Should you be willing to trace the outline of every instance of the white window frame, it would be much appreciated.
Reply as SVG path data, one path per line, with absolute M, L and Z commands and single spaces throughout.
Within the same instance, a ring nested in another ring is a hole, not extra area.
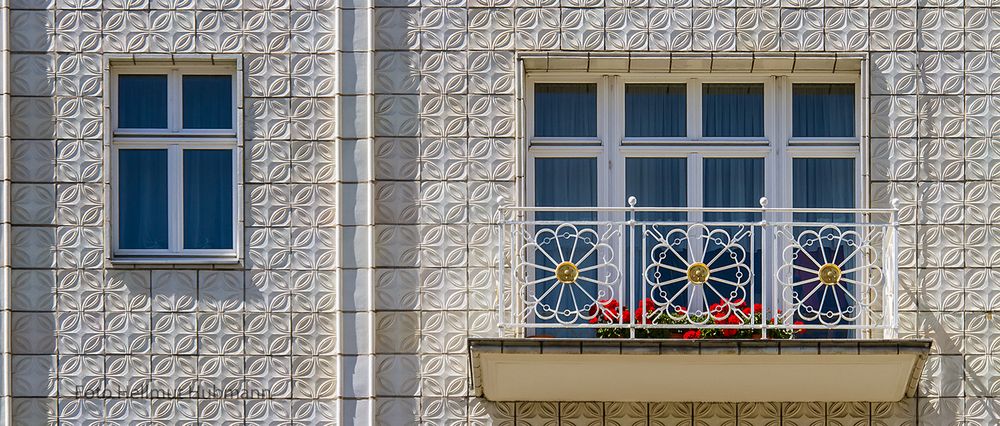
M 765 158 L 765 194 L 771 207 L 792 207 L 792 186 L 784 183 L 792 181 L 792 159 L 812 157 L 833 158 L 852 158 L 855 162 L 856 208 L 867 207 L 865 192 L 867 174 L 861 153 L 866 140 L 862 118 L 865 110 L 860 73 L 807 73 L 784 75 L 753 73 L 721 73 L 701 74 L 679 73 L 640 73 L 602 74 L 583 72 L 544 72 L 525 75 L 524 96 L 525 103 L 524 132 L 527 145 L 525 191 L 527 205 L 535 205 L 534 182 L 534 159 L 540 157 L 573 158 L 592 157 L 598 161 L 598 206 L 625 206 L 625 159 L 632 157 L 688 157 L 688 207 L 702 206 L 702 159 L 720 157 Z M 855 136 L 851 138 L 792 138 L 792 83 L 849 83 L 855 86 Z M 534 87 L 535 83 L 597 83 L 597 138 L 581 138 L 534 137 Z M 702 83 L 764 83 L 764 138 L 702 138 Z M 625 84 L 632 83 L 687 83 L 687 137 L 651 138 L 625 138 Z
M 111 172 L 109 177 L 110 233 L 111 249 L 108 257 L 115 263 L 235 263 L 241 260 L 243 219 L 242 202 L 242 84 L 240 80 L 241 61 L 237 58 L 219 60 L 217 56 L 214 61 L 120 63 L 112 59 L 109 63 L 110 71 L 106 82 L 110 92 L 106 102 L 108 122 L 108 140 L 110 157 L 105 163 Z M 183 249 L 184 224 L 183 187 L 183 154 L 184 150 L 228 150 L 232 152 L 233 247 L 229 249 Z M 119 223 L 119 152 L 124 149 L 163 149 L 167 151 L 168 217 L 168 249 L 121 249 Z M 168 76 L 167 108 L 167 129 L 118 129 L 118 77 L 123 74 L 156 74 Z M 230 75 L 232 79 L 232 125 L 230 129 L 183 129 L 183 101 L 182 79 L 184 75 Z
M 867 140 L 863 119 L 867 115 L 861 73 L 808 73 L 788 75 L 770 75 L 747 73 L 684 74 L 680 73 L 648 73 L 600 75 L 583 72 L 529 74 L 524 77 L 526 169 L 524 188 L 528 205 L 535 205 L 534 163 L 536 158 L 596 158 L 598 162 L 598 206 L 623 207 L 629 195 L 625 193 L 625 158 L 645 157 L 660 158 L 687 158 L 687 207 L 703 207 L 703 158 L 764 158 L 764 196 L 768 198 L 768 207 L 791 207 L 793 190 L 792 161 L 796 158 L 852 158 L 855 165 L 855 208 L 867 208 L 867 165 L 862 159 Z M 567 83 L 597 82 L 598 141 L 534 137 L 534 117 L 533 86 L 538 83 L 562 82 Z M 796 83 L 850 83 L 855 85 L 855 136 L 851 138 L 792 138 L 792 86 Z M 702 138 L 702 83 L 765 83 L 764 138 Z M 687 83 L 687 136 L 666 138 L 625 138 L 625 83 Z M 761 290 L 764 298 L 773 298 L 774 283 L 766 280 Z M 793 216 L 789 212 L 764 216 L 768 220 L 791 221 Z M 624 214 L 600 213 L 597 220 L 624 219 Z M 687 221 L 698 222 L 704 220 L 701 212 L 689 212 Z M 772 271 L 777 269 L 776 258 L 772 258 L 763 268 Z

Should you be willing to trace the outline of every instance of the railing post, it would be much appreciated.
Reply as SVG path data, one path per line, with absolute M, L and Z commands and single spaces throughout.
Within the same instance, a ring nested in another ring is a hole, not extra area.
M 763 275 L 768 270 L 764 267 L 769 263 L 769 250 L 767 248 L 769 245 L 766 237 L 767 219 L 767 211 L 768 199 L 762 196 L 759 201 L 761 208 L 761 220 L 759 225 L 761 230 L 761 249 L 762 253 L 761 260 L 761 270 Z M 760 280 L 762 300 L 761 314 L 762 324 L 758 325 L 761 327 L 761 337 L 766 340 L 768 328 L 767 324 L 770 313 L 770 304 L 766 301 L 768 300 L 767 293 L 775 294 L 774 288 L 771 292 L 766 292 L 764 276 Z M 753 244 L 753 240 L 751 240 L 751 247 Z M 752 280 L 750 284 L 754 284 Z
M 629 329 L 631 338 L 636 338 L 635 322 L 636 310 L 637 306 L 632 306 L 632 302 L 635 298 L 636 285 L 635 280 L 636 272 L 635 267 L 636 263 L 635 254 L 635 238 L 636 210 L 637 198 L 631 195 L 627 200 L 629 205 L 628 216 L 625 227 L 628 231 L 628 249 L 629 253 L 622 253 L 628 255 L 629 260 L 628 275 L 622 279 L 623 294 L 619 297 L 628 297 L 627 303 L 632 307 L 630 319 L 631 323 Z M 629 283 L 626 289 L 625 282 Z

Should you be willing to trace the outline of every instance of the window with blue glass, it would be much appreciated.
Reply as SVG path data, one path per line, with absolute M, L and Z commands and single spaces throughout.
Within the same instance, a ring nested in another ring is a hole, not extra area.
M 232 129 L 233 116 L 232 75 L 183 75 L 182 80 L 183 110 L 183 129 Z
M 625 89 L 625 136 L 653 138 L 658 137 L 685 137 L 687 133 L 687 100 L 685 84 L 626 84 Z
M 118 156 L 119 169 L 118 174 L 119 187 L 118 191 L 119 239 L 119 248 L 124 249 L 155 249 L 164 250 L 169 248 L 168 169 L 168 153 L 166 149 L 121 149 Z
M 530 290 L 539 301 L 533 314 L 543 323 L 560 323 L 580 321 L 575 314 L 570 314 L 571 307 L 592 305 L 595 298 L 599 297 L 596 283 L 599 271 L 595 268 L 599 254 L 591 250 L 575 250 L 576 246 L 585 246 L 584 240 L 596 236 L 596 213 L 592 211 L 550 211 L 536 213 L 535 219 L 542 221 L 576 223 L 571 229 L 555 225 L 539 225 L 535 232 L 550 233 L 553 238 L 544 240 L 535 254 L 535 263 L 554 270 L 563 262 L 571 262 L 579 267 L 581 277 L 570 284 L 562 284 L 542 269 L 538 269 L 538 280 Z M 598 198 L 597 188 L 598 182 L 596 158 L 537 158 L 534 162 L 535 180 L 534 195 L 536 207 L 596 207 Z M 563 337 L 594 337 L 594 331 L 554 328 L 541 328 L 538 332 L 542 334 Z
M 644 294 L 632 289 L 643 289 L 646 282 L 660 282 L 657 277 L 669 273 L 669 269 L 685 269 L 690 252 L 686 245 L 678 245 L 667 248 L 660 243 L 664 237 L 683 227 L 677 223 L 687 220 L 687 213 L 678 211 L 643 211 L 637 213 L 635 218 L 640 226 L 635 235 L 625 240 L 626 248 L 625 255 L 628 261 L 644 262 L 646 257 L 656 261 L 659 266 L 643 270 L 636 270 L 628 279 L 633 281 L 625 288 L 634 293 L 625 297 L 635 303 L 647 297 L 651 298 L 659 305 L 688 306 L 688 293 L 683 282 L 667 282 Z M 629 197 L 635 197 L 636 207 L 686 207 L 688 202 L 688 170 L 686 157 L 634 157 L 625 159 L 625 184 L 626 204 Z
M 764 84 L 705 83 L 703 87 L 702 96 L 702 106 L 703 136 L 710 138 L 759 138 L 764 137 Z
M 597 85 L 592 83 L 546 83 L 535 85 L 534 96 L 535 105 L 534 132 L 534 137 L 579 138 L 588 138 L 597 137 Z
M 714 291 L 704 292 L 704 285 L 700 289 L 707 306 L 721 301 L 720 294 L 734 295 L 750 304 L 761 303 L 764 297 L 762 238 L 761 232 L 743 224 L 759 222 L 762 218 L 761 213 L 742 211 L 706 212 L 703 218 L 717 238 L 707 238 L 704 242 L 705 259 L 710 269 L 715 271 Z M 765 196 L 765 158 L 704 158 L 703 163 L 703 206 L 710 208 L 759 208 L 761 198 Z M 750 268 L 731 267 L 735 263 L 730 256 L 745 257 L 744 265 L 752 268 L 752 285 L 746 286 L 750 281 Z
M 233 154 L 231 150 L 205 150 L 189 149 L 183 151 L 183 215 L 184 223 L 183 248 L 188 249 L 228 249 L 233 247 L 233 201 L 232 172 Z
M 117 118 L 112 141 L 114 151 L 112 193 L 114 252 L 115 258 L 189 257 L 208 261 L 237 258 L 238 224 L 237 178 L 239 169 L 237 160 L 235 66 L 196 64 L 187 67 L 174 64 L 140 66 L 112 64 L 112 84 L 117 95 L 112 103 L 112 116 Z
M 117 105 L 118 128 L 125 129 L 168 129 L 168 74 L 123 74 L 118 76 L 117 97 Z
M 855 86 L 851 84 L 815 84 L 793 84 L 792 95 L 792 111 L 793 137 L 810 138 L 851 137 L 855 137 Z
M 636 198 L 635 227 L 615 245 L 626 265 L 647 265 L 647 259 L 657 258 L 654 267 L 620 271 L 624 287 L 613 293 L 617 299 L 635 304 L 648 297 L 662 307 L 706 310 L 729 296 L 757 304 L 776 296 L 775 262 L 763 253 L 775 240 L 759 225 L 766 215 L 760 210 L 762 198 L 768 198 L 770 221 L 842 223 L 852 218 L 842 213 L 795 215 L 784 210 L 789 207 L 823 209 L 856 207 L 854 187 L 860 177 L 860 140 L 856 131 L 862 105 L 857 103 L 857 81 L 845 76 L 748 74 L 745 78 L 724 79 L 723 75 L 657 77 L 646 72 L 582 77 L 578 81 L 539 77 L 547 82 L 529 84 L 525 109 L 534 119 L 527 143 L 529 191 L 536 206 L 578 208 L 565 212 L 545 211 L 536 213 L 536 219 L 546 219 L 551 227 L 569 223 L 581 228 L 627 219 L 629 198 Z M 677 276 L 699 261 L 711 265 L 713 286 L 685 287 L 689 280 Z M 593 287 L 580 286 L 576 297 L 564 293 L 537 293 L 542 307 L 585 301 L 580 295 L 592 295 Z M 542 334 L 563 335 L 567 330 L 545 330 Z M 808 139 L 837 138 L 836 143 Z
M 864 244 L 860 233 L 849 224 L 856 222 L 854 215 L 847 213 L 795 213 L 794 221 L 816 223 L 816 226 L 798 226 L 794 231 L 800 244 L 793 281 L 802 284 L 796 288 L 796 297 L 817 314 L 819 319 L 803 318 L 804 322 L 810 324 L 820 324 L 825 316 L 851 309 L 860 297 L 858 284 L 864 281 L 856 267 L 858 248 Z M 856 207 L 856 167 L 854 158 L 794 158 L 792 164 L 793 186 L 792 207 L 814 209 L 848 209 Z M 813 271 L 822 270 L 834 264 L 841 277 L 835 284 L 827 284 L 813 279 Z M 850 332 L 843 330 L 811 330 L 803 337 L 820 338 L 849 337 Z M 818 225 L 834 223 L 835 227 Z

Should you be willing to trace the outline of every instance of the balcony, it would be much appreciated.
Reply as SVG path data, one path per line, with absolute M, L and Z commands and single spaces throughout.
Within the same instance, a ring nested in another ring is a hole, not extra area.
M 469 340 L 476 391 L 490 400 L 586 401 L 896 401 L 911 393 L 930 347 L 929 340 L 896 340 L 898 327 L 897 219 L 895 209 L 806 209 L 768 208 L 764 198 L 759 208 L 638 208 L 633 198 L 627 208 L 517 208 L 501 211 L 498 248 L 499 338 Z M 741 384 L 723 391 L 718 384 L 724 382 Z

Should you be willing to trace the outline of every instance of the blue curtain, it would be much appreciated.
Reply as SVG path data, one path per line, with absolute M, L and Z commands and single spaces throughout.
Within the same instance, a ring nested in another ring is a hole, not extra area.
M 129 149 L 119 151 L 118 172 L 119 196 L 119 248 L 124 249 L 167 249 L 169 244 L 168 227 L 167 149 Z
M 703 162 L 703 203 L 705 207 L 760 207 L 759 201 L 764 195 L 764 176 L 765 170 L 763 158 L 706 158 Z M 754 257 L 753 268 L 754 275 L 753 286 L 742 296 L 747 297 L 753 296 L 752 301 L 759 304 L 763 299 L 762 260 L 762 237 L 759 229 L 755 229 L 753 247 L 748 236 L 740 240 L 747 255 Z M 755 222 L 761 219 L 761 214 L 750 212 L 710 212 L 704 214 L 704 219 L 709 222 Z M 734 282 L 742 281 L 737 275 L 738 269 L 731 269 L 717 273 L 718 277 Z M 723 229 L 733 238 L 749 229 L 736 226 L 724 226 L 712 229 Z M 722 247 L 717 245 L 710 245 L 705 258 L 713 259 Z M 733 287 L 716 284 L 721 293 L 726 294 L 737 290 Z M 718 302 L 719 298 L 711 292 L 705 292 L 710 304 Z M 749 267 L 749 257 L 747 263 Z
M 687 205 L 687 158 L 626 158 L 626 203 L 629 196 L 636 196 L 638 207 L 683 207 Z M 686 218 L 685 213 L 675 212 L 640 212 L 637 216 L 638 220 L 657 221 L 680 221 Z
M 703 136 L 708 137 L 764 137 L 764 84 L 703 84 Z
M 627 84 L 625 88 L 626 137 L 685 137 L 687 132 L 686 107 L 686 84 Z
M 144 129 L 160 129 L 167 128 L 167 75 L 118 75 L 118 106 L 117 111 L 119 128 Z
M 853 158 L 795 158 L 793 162 L 793 207 L 800 208 L 855 208 L 855 163 Z M 854 219 L 850 214 L 808 213 L 796 214 L 795 220 L 799 221 L 820 222 L 850 222 Z
M 228 75 L 184 75 L 183 80 L 183 128 L 188 129 L 233 129 L 233 110 L 232 77 Z
M 184 223 L 184 248 L 189 249 L 229 249 L 233 247 L 232 150 L 185 150 L 183 154 L 184 171 L 183 175 Z
M 764 195 L 764 158 L 705 158 L 703 164 L 703 202 L 705 207 L 748 207 L 755 208 L 760 206 L 759 201 Z M 729 212 L 725 213 L 705 213 L 705 221 L 759 221 L 760 215 L 756 213 L 738 212 Z
M 568 84 L 560 83 L 558 84 L 536 84 L 534 93 L 535 99 L 535 137 L 597 137 L 597 85 L 590 83 L 576 83 Z
M 535 205 L 539 207 L 597 207 L 597 162 L 595 158 L 537 158 L 535 162 Z M 563 285 L 548 280 L 535 288 L 535 297 L 541 297 L 541 302 L 552 307 L 569 307 L 589 305 L 593 303 L 582 291 L 596 298 L 597 289 L 595 284 L 580 281 L 564 292 L 553 291 L 542 297 L 552 285 Z M 596 212 L 540 212 L 535 215 L 537 220 L 555 220 L 568 222 L 596 220 Z M 548 329 L 537 329 L 539 334 L 561 337 L 593 337 L 596 333 L 592 330 Z M 553 242 L 543 245 L 542 249 L 551 255 L 559 252 L 559 246 L 563 248 L 561 255 L 569 259 L 572 246 L 563 238 L 560 246 Z M 577 265 L 582 269 L 596 264 L 596 256 L 591 256 Z M 549 262 L 543 254 L 538 254 L 535 260 L 536 264 L 544 265 Z M 597 270 L 592 270 L 581 274 L 592 279 L 597 279 Z M 545 271 L 537 271 L 536 280 L 552 275 Z M 555 226 L 538 227 L 537 232 L 547 228 L 551 229 Z M 576 225 L 581 229 L 594 227 Z
M 635 196 L 639 207 L 687 207 L 687 158 L 626 158 L 626 197 Z M 642 227 L 637 228 L 634 238 L 637 246 L 634 251 L 631 247 L 631 239 L 626 238 L 625 265 L 630 265 L 631 256 L 636 256 L 637 269 L 626 287 L 630 293 L 627 299 L 632 301 L 634 307 L 644 296 L 652 298 L 660 305 L 665 304 L 668 298 L 661 297 L 650 288 L 645 289 L 645 293 L 641 290 L 646 283 L 642 280 L 643 274 L 647 274 L 651 282 L 661 281 L 656 276 L 665 276 L 666 270 L 645 270 L 641 264 L 642 260 L 641 251 L 646 250 L 646 260 L 656 258 L 670 266 L 682 269 L 686 267 L 684 261 L 665 248 L 655 248 L 660 241 L 656 236 L 665 236 L 673 229 L 679 227 L 668 222 L 686 221 L 688 215 L 683 212 L 639 212 L 636 216 L 637 220 L 647 222 L 645 232 Z M 662 286 L 663 294 L 673 295 L 679 292 L 684 283 Z M 687 292 L 672 302 L 678 305 L 687 306 Z M 688 255 L 687 245 L 673 247 L 685 259 Z
M 845 158 L 795 158 L 793 162 L 793 206 L 797 208 L 855 208 L 855 159 Z M 827 259 L 834 263 L 842 263 L 849 252 L 850 238 L 826 241 L 806 248 L 813 259 L 822 259 L 821 249 L 828 253 L 838 253 L 835 259 Z M 855 218 L 848 214 L 812 213 L 799 213 L 793 218 L 797 221 L 828 223 L 853 222 Z M 831 312 L 837 309 L 836 302 L 828 298 L 823 301 L 824 289 L 818 289 L 804 304 L 822 312 Z M 812 330 L 802 336 L 808 338 L 844 338 L 853 335 L 849 330 Z M 799 256 L 795 261 L 806 270 L 818 267 L 806 256 Z M 803 285 L 797 290 L 801 298 L 807 295 L 816 287 L 824 284 L 815 283 Z M 812 274 L 798 270 L 794 274 L 794 280 L 801 281 L 813 278 Z M 794 230 L 797 234 L 805 231 L 822 232 L 818 227 L 798 227 Z M 855 293 L 855 285 L 842 281 L 843 291 Z M 855 261 L 849 261 L 841 266 L 845 271 L 854 267 Z M 857 272 L 844 274 L 846 278 L 857 279 Z M 841 232 L 853 231 L 853 227 L 841 227 Z M 847 302 L 841 297 L 842 310 Z M 817 321 L 805 321 L 810 324 Z
M 539 207 L 597 207 L 597 163 L 595 158 L 536 158 L 535 163 L 535 205 Z M 540 212 L 535 215 L 537 220 L 558 220 L 571 221 L 576 220 L 589 221 L 596 220 L 596 214 L 592 212 Z
M 855 93 L 853 84 L 794 84 L 793 89 L 793 137 L 853 137 L 855 133 Z

